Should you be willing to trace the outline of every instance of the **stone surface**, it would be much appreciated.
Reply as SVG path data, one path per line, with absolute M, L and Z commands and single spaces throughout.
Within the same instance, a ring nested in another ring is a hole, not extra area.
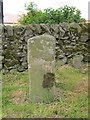
M 13 36 L 13 31 L 12 27 L 8 25 L 7 27 L 6 25 L 6 31 L 7 29 L 8 36 Z
M 82 29 L 81 28 L 79 24 L 74 22 L 70 24 L 69 29 L 73 32 L 77 31 L 80 32 L 81 32 Z
M 38 36 L 32 38 L 28 40 L 28 64 L 30 80 L 30 98 L 31 102 L 44 102 L 49 103 L 47 102 L 53 101 L 54 97 L 54 91 L 55 75 L 54 71 L 55 65 L 55 43 L 56 41 L 54 37 L 49 35 L 44 35 L 46 34 Z
M 75 55 L 72 60 L 72 64 L 74 68 L 80 69 L 82 65 L 83 56 L 81 55 Z
M 66 61 L 67 63 L 67 58 L 65 57 L 61 59 L 59 59 L 56 63 L 56 67 L 59 67 L 65 65 Z

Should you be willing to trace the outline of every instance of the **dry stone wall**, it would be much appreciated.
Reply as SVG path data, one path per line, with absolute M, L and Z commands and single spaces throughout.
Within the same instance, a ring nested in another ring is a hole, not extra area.
M 3 58 L 2 63 L 2 68 L 9 71 L 13 69 L 16 69 L 21 72 L 27 69 L 28 68 L 27 61 L 27 43 L 28 39 L 29 39 L 35 36 L 44 34 L 48 34 L 54 36 L 56 39 L 56 61 L 61 61 L 60 64 L 62 65 L 68 63 L 70 63 L 71 59 L 76 55 L 80 55 L 79 54 L 83 56 L 83 61 L 85 62 L 89 61 L 88 56 L 89 56 L 88 51 L 88 41 L 89 41 L 87 28 L 86 26 L 82 24 L 72 23 L 71 24 L 65 23 L 61 23 L 59 24 L 50 24 L 52 25 L 46 24 L 33 24 L 25 26 L 3 26 L 2 44 L 3 48 L 2 57 Z

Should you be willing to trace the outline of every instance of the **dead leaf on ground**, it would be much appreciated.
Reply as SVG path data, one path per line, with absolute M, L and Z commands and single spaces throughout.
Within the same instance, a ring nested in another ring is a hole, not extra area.
M 13 102 L 13 103 L 18 104 L 22 104 L 25 100 L 25 98 L 26 92 L 25 92 L 21 90 L 16 90 L 18 91 L 13 92 L 11 96 L 11 98 Z
M 74 87 L 74 91 L 72 92 L 79 93 L 84 93 L 88 92 L 88 80 L 84 80 L 80 82 Z

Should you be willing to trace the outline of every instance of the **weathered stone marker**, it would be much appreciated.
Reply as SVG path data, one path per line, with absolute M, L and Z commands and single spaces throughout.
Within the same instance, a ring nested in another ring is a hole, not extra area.
M 54 71 L 55 59 L 55 43 L 56 41 L 54 37 L 49 35 L 43 34 L 44 35 L 37 36 L 32 38 L 28 40 L 28 64 L 30 80 L 30 98 L 31 102 L 48 102 L 53 101 L 54 97 L 54 91 L 55 75 Z

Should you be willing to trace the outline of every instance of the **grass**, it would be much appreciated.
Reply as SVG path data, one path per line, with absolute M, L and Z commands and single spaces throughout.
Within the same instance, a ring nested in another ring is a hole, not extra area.
M 11 118 L 34 118 L 38 117 L 43 118 L 48 117 L 57 118 L 87 118 L 88 116 L 88 74 L 86 73 L 81 73 L 80 70 L 75 69 L 71 67 L 65 66 L 64 67 L 60 67 L 56 72 L 56 84 L 57 88 L 59 88 L 61 92 L 59 98 L 54 101 L 54 102 L 47 104 L 43 103 L 39 103 L 33 104 L 35 103 L 30 103 L 29 98 L 29 83 L 28 72 L 26 71 L 21 73 L 15 72 L 16 71 L 3 75 L 3 79 L 2 96 L 2 117 Z

